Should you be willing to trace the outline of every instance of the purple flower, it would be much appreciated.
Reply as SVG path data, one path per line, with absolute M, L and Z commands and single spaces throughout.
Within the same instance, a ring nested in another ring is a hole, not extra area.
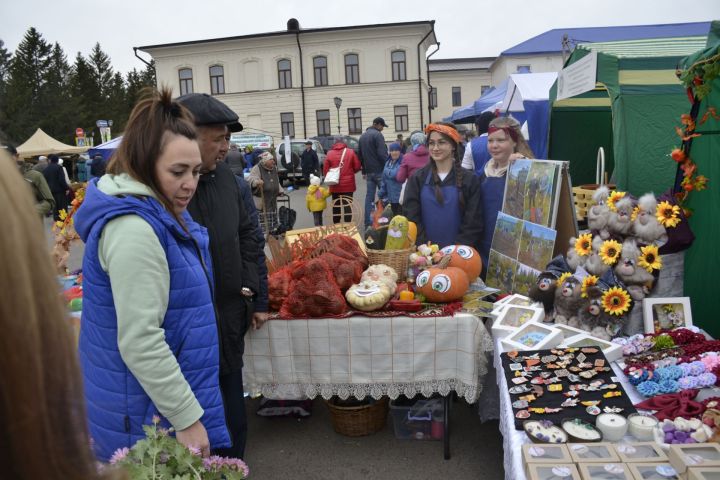
M 121 461 L 126 458 L 130 451 L 128 447 L 122 447 L 124 448 L 117 449 L 113 454 L 109 460 L 109 463 L 114 465 L 115 464 Z
M 189 446 L 188 449 L 193 455 L 197 456 L 201 456 L 202 454 L 202 452 L 200 448 L 193 446 Z
M 241 460 L 236 458 L 222 457 L 216 455 L 203 459 L 203 465 L 206 470 L 210 472 L 235 471 L 242 472 L 244 477 L 249 476 L 249 469 L 245 463 Z

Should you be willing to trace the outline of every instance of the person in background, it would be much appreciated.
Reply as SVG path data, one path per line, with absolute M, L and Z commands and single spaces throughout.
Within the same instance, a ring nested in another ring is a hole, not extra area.
M 383 171 L 381 183 L 379 190 L 378 195 L 385 205 L 390 204 L 394 215 L 401 215 L 400 195 L 402 187 L 402 183 L 398 182 L 396 178 L 398 172 L 400 168 L 403 156 L 400 144 L 395 142 L 389 145 L 389 155 Z
M 330 194 L 329 189 L 320 185 L 321 181 L 320 177 L 310 174 L 310 183 L 306 197 L 306 204 L 307 208 L 313 215 L 314 226 L 323 226 L 323 212 L 327 205 L 326 199 Z
M 246 166 L 246 162 L 244 156 L 238 149 L 237 145 L 234 143 L 230 143 L 229 148 L 224 160 L 226 164 L 230 167 L 231 171 L 236 175 L 242 175 L 244 170 Z
M 116 449 L 130 447 L 146 436 L 141 426 L 151 424 L 155 415 L 160 415 L 163 428 L 173 426 L 179 443 L 199 448 L 206 457 L 212 449 L 230 445 L 219 382 L 219 352 L 208 231 L 194 221 L 186 210 L 196 190 L 201 164 L 201 156 L 191 115 L 177 102 L 171 100 L 171 90 L 163 89 L 141 99 L 134 108 L 125 128 L 123 140 L 108 166 L 106 176 L 89 181 L 84 201 L 74 217 L 76 230 L 85 244 L 83 263 L 84 291 L 79 347 L 88 412 L 88 422 L 96 454 L 101 461 L 107 461 Z
M 417 171 L 408 179 L 403 206 L 403 211 L 408 220 L 416 223 L 418 228 L 417 245 L 430 241 L 442 247 L 454 244 L 463 244 L 479 248 L 483 225 L 483 208 L 481 204 L 481 194 L 478 179 L 474 174 L 460 166 L 461 159 L 459 149 L 462 137 L 452 123 L 435 123 L 427 126 L 425 130 L 431 159 L 428 165 Z
M 300 161 L 303 177 L 307 183 L 307 185 L 310 185 L 310 175 L 319 175 L 320 170 L 319 159 L 317 154 L 312 147 L 312 141 L 305 141 L 305 148 L 300 157 Z
M 404 200 L 404 193 L 408 178 L 417 170 L 427 165 L 429 160 L 429 153 L 425 144 L 426 140 L 425 134 L 421 132 L 416 132 L 410 136 L 411 151 L 404 155 L 399 169 L 396 175 L 396 180 L 402 184 L 399 201 L 402 204 Z
M 31 188 L 33 196 L 35 200 L 35 208 L 38 213 L 42 217 L 48 216 L 53 213 L 55 202 L 46 180 L 42 173 L 34 169 L 31 163 L 23 161 L 19 156 L 15 147 L 11 145 L 4 147 L 16 164 L 23 178 Z
M 534 158 L 531 150 L 521 133 L 519 123 L 511 117 L 500 117 L 492 120 L 488 125 L 487 146 L 490 159 L 480 166 L 482 171 L 478 177 L 481 188 L 481 195 L 484 212 L 484 224 L 479 252 L 483 262 L 481 277 L 486 279 L 489 254 L 498 213 L 502 209 L 505 187 L 507 169 L 512 161 L 522 158 Z
M 238 115 L 217 99 L 207 94 L 192 93 L 177 97 L 177 102 L 189 110 L 192 115 L 198 134 L 198 141 L 202 162 L 197 192 L 189 202 L 188 211 L 194 220 L 208 229 L 212 262 L 214 296 L 217 309 L 217 328 L 219 332 L 220 352 L 220 385 L 224 402 L 226 423 L 228 427 L 232 444 L 229 448 L 214 448 L 213 453 L 223 456 L 243 458 L 247 434 L 247 423 L 242 376 L 244 345 L 244 336 L 251 324 L 263 322 L 267 315 L 257 314 L 254 310 L 254 301 L 259 291 L 258 257 L 260 247 L 249 214 L 245 209 L 236 177 L 223 160 L 228 150 L 229 132 L 242 131 L 242 125 L 238 121 Z
M 103 156 L 97 153 L 93 158 L 90 167 L 90 179 L 103 176 L 106 172 L 106 166 L 107 164 Z
M 462 161 L 462 167 L 474 171 L 477 176 L 481 176 L 486 163 L 490 157 L 487 147 L 487 133 L 490 122 L 496 118 L 494 112 L 483 112 L 476 118 L 475 125 L 477 130 L 478 136 L 472 139 L 469 143 L 465 151 Z
M 257 165 L 252 168 L 247 180 L 253 191 L 256 208 L 260 216 L 261 224 L 265 224 L 267 232 L 274 230 L 277 226 L 278 222 L 277 213 L 277 197 L 285 191 L 280 184 L 280 182 L 275 159 L 271 152 L 263 152 Z
M 371 215 L 374 206 L 376 191 L 381 182 L 382 173 L 388 153 L 384 137 L 381 132 L 387 125 L 382 117 L 378 117 L 373 120 L 372 126 L 368 127 L 359 140 L 359 146 L 360 160 L 363 174 L 363 178 L 367 184 L 364 215 L 365 227 L 370 226 L 372 222 Z
M 363 168 L 360 161 L 351 148 L 348 148 L 341 137 L 336 137 L 334 144 L 327 154 L 323 167 L 323 176 L 326 177 L 329 170 L 332 168 L 340 167 L 339 183 L 336 185 L 331 185 L 329 190 L 332 195 L 333 203 L 333 223 L 348 223 L 352 222 L 352 213 L 348 205 L 343 205 L 343 201 L 335 201 L 343 197 L 352 201 L 353 196 L 356 189 L 355 174 Z
M 53 216 L 56 221 L 60 219 L 59 212 L 68 208 L 68 194 L 69 186 L 65 178 L 66 173 L 64 169 L 59 163 L 59 157 L 52 153 L 49 157 L 50 162 L 42 173 L 52 194 L 54 201 L 54 209 Z
M 40 156 L 39 155 L 38 160 L 37 164 L 33 167 L 34 169 L 35 170 L 39 172 L 43 172 L 44 170 L 48 165 L 48 160 L 46 156 Z
M 246 145 L 243 150 L 243 154 L 245 161 L 246 166 L 244 170 L 248 172 L 255 164 L 255 158 L 252 145 Z
M 407 146 L 404 141 L 403 136 L 402 134 L 398 134 L 396 138 L 396 144 L 397 142 L 400 146 L 400 150 L 401 154 L 405 154 L 407 150 Z

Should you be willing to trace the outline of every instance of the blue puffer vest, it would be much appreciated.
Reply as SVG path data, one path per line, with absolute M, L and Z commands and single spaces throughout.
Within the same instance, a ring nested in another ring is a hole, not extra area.
M 208 432 L 211 448 L 228 447 L 230 443 L 219 385 L 219 352 L 215 312 L 212 299 L 208 233 L 185 212 L 183 218 L 193 238 L 186 234 L 177 222 L 158 201 L 149 197 L 117 197 L 104 194 L 97 187 L 97 178 L 88 185 L 84 203 L 75 216 L 75 226 L 85 244 L 83 264 L 84 292 L 79 348 L 90 432 L 94 442 L 95 453 L 100 460 L 107 461 L 116 449 L 131 446 L 144 437 L 143 425 L 151 424 L 153 415 L 159 415 L 158 410 L 122 360 L 117 343 L 117 320 L 109 278 L 98 260 L 98 245 L 104 226 L 115 217 L 131 214 L 138 215 L 151 225 L 166 253 L 170 275 L 170 290 L 168 307 L 162 326 L 165 332 L 165 339 L 176 358 L 185 377 L 204 411 L 201 421 Z M 161 424 L 168 427 L 168 420 L 162 419 Z

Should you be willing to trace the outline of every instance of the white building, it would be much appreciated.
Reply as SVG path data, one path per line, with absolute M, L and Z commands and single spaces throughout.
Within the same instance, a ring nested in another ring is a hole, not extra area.
M 393 140 L 398 133 L 407 134 L 427 124 L 430 114 L 426 56 L 430 47 L 437 43 L 434 30 L 434 20 L 386 24 L 307 29 L 300 29 L 296 20 L 291 19 L 285 31 L 139 47 L 135 49 L 149 53 L 155 61 L 158 85 L 169 85 L 176 96 L 191 92 L 212 94 L 236 111 L 247 131 L 265 131 L 279 140 L 284 134 L 299 138 L 339 133 L 358 136 L 370 125 L 375 117 L 383 117 L 389 126 L 383 132 L 387 140 Z M 335 98 L 341 99 L 340 107 L 336 108 Z
M 431 121 L 439 121 L 443 118 L 451 115 L 454 110 L 464 105 L 470 104 L 492 86 L 492 74 L 490 69 L 496 57 L 482 58 L 428 59 L 430 75 L 431 94 L 431 102 L 434 108 L 431 113 Z

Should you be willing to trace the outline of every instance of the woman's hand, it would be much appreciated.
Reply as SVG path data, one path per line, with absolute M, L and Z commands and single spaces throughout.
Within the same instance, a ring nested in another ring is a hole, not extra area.
M 254 182 L 254 186 L 258 188 L 262 188 L 264 184 L 263 180 L 261 179 L 259 179 Z
M 209 457 L 210 453 L 210 447 L 208 435 L 206 430 L 199 420 L 187 428 L 176 432 L 176 439 L 182 444 L 187 447 L 194 447 L 200 450 L 202 457 Z
M 509 157 L 509 161 L 513 161 L 526 158 L 524 155 L 518 152 L 514 152 L 516 153 L 512 153 Z

